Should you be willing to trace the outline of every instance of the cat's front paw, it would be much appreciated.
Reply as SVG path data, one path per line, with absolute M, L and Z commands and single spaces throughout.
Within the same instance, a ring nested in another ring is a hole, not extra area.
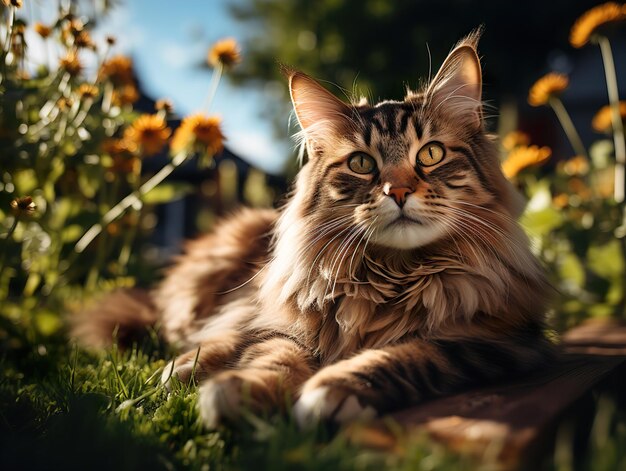
M 222 377 L 207 381 L 199 388 L 199 398 L 198 405 L 201 419 L 207 428 L 214 429 L 225 420 L 232 420 L 238 417 L 242 410 L 241 398 L 242 382 L 235 374 Z
M 304 391 L 294 406 L 293 411 L 296 421 L 301 428 L 309 428 L 320 422 L 331 422 L 342 424 L 358 420 L 369 420 L 377 416 L 377 412 L 375 408 L 370 405 L 363 405 L 357 395 L 348 390 L 341 388 L 335 388 L 331 386 L 320 386 L 306 391 Z
M 175 378 L 182 383 L 189 383 L 194 373 L 194 368 L 196 364 L 194 357 L 189 358 L 187 355 L 182 355 L 177 358 L 166 365 L 161 376 L 161 383 L 169 390 L 171 390 L 171 379 Z

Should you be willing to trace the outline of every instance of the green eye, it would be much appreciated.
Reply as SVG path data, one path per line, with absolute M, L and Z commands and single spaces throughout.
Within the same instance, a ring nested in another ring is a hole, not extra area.
M 445 150 L 441 144 L 436 142 L 431 142 L 422 147 L 418 152 L 417 157 L 418 163 L 423 166 L 427 167 L 432 166 L 440 162 L 443 158 L 445 154 Z
M 376 162 L 374 158 L 364 153 L 358 152 L 350 156 L 348 163 L 349 168 L 354 172 L 360 174 L 369 174 L 375 171 L 377 167 Z

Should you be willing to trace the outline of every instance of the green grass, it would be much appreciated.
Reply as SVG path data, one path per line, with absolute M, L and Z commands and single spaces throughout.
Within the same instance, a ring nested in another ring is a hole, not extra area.
M 155 344 L 123 352 L 114 349 L 98 353 L 85 352 L 66 342 L 60 333 L 44 336 L 25 330 L 21 324 L 4 320 L 0 327 L 0 469 L 111 469 L 268 470 L 449 470 L 485 468 L 489 465 L 455 455 L 424 437 L 400 438 L 401 450 L 391 453 L 358 446 L 350 442 L 343 433 L 333 433 L 323 428 L 307 432 L 299 431 L 290 417 L 256 417 L 249 415 L 239 423 L 211 432 L 201 426 L 196 408 L 197 390 L 194 384 L 175 384 L 170 393 L 159 384 L 161 372 L 170 354 Z M 626 468 L 626 421 L 614 402 L 602 398 L 588 442 L 591 453 L 579 461 L 580 469 L 609 470 Z M 555 458 L 546 459 L 545 469 L 570 470 L 577 459 L 573 453 L 569 427 L 565 424 L 558 436 Z

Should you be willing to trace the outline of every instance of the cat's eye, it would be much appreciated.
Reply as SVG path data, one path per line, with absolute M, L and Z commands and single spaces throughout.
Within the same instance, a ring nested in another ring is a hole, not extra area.
M 441 161 L 445 155 L 445 151 L 442 144 L 435 142 L 430 142 L 422 147 L 418 152 L 417 159 L 419 164 L 426 167 L 435 165 Z
M 376 162 L 374 158 L 362 152 L 358 152 L 351 155 L 348 161 L 348 167 L 354 172 L 360 174 L 369 174 L 375 171 L 377 167 Z

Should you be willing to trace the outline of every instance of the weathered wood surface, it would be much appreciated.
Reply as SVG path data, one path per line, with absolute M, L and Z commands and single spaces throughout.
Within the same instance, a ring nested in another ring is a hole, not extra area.
M 473 455 L 505 469 L 515 468 L 527 460 L 530 453 L 553 431 L 556 423 L 580 398 L 626 363 L 626 326 L 602 323 L 591 323 L 571 330 L 562 336 L 563 350 L 555 363 L 523 379 L 433 400 L 391 416 L 393 426 L 389 426 L 390 421 L 383 420 L 365 429 L 356 429 L 350 434 L 353 440 L 375 446 L 389 448 L 397 446 L 396 436 L 407 434 L 397 434 L 397 426 L 410 434 L 427 432 L 430 436 L 443 442 L 452 449 Z

